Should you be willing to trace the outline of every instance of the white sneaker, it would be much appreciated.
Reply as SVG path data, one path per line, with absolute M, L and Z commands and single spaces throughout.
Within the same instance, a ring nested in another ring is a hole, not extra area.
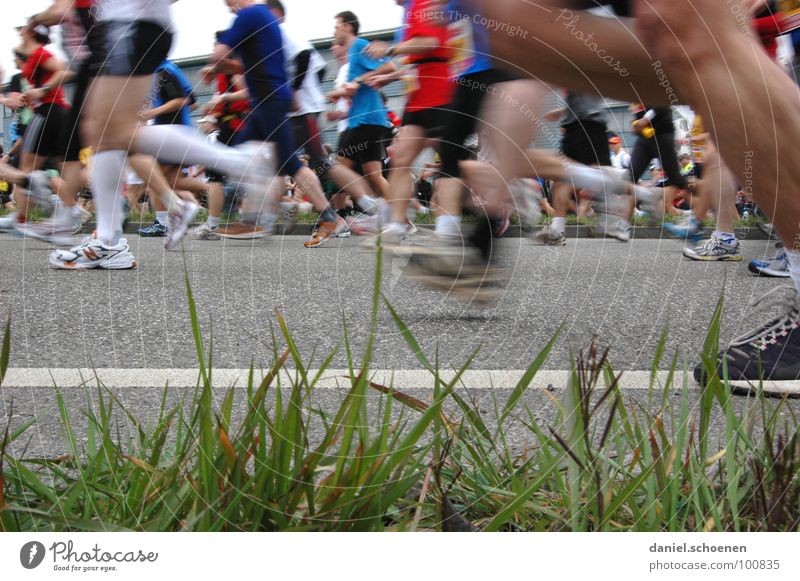
M 177 207 L 170 210 L 168 214 L 168 220 L 167 229 L 164 246 L 167 251 L 176 248 L 186 233 L 187 229 L 193 222 L 196 215 L 199 210 L 199 206 L 194 202 L 182 200 L 176 203 Z
M 89 237 L 81 244 L 68 250 L 59 249 L 52 252 L 49 257 L 49 262 L 53 268 L 71 270 L 84 270 L 97 268 L 111 270 L 136 268 L 137 263 L 130 250 L 127 240 L 122 237 L 116 246 L 107 246 L 95 238 Z
M 0 232 L 10 232 L 14 230 L 14 226 L 18 221 L 18 212 L 13 212 L 5 216 L 0 217 Z
M 218 228 L 212 228 L 206 221 L 204 223 L 192 229 L 189 234 L 192 239 L 199 240 L 203 240 L 216 241 L 222 239 L 217 232 Z
M 60 245 L 66 245 L 71 243 L 75 230 L 75 224 L 53 219 L 49 219 L 36 222 L 15 223 L 14 227 L 17 233 L 24 237 L 29 237 Z

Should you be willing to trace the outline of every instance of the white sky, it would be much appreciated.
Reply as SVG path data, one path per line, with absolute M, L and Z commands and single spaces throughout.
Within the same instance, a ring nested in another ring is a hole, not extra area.
M 363 32 L 394 27 L 400 24 L 402 12 L 393 0 L 282 0 L 287 10 L 287 27 L 310 39 L 333 36 L 333 15 L 344 10 L 352 10 L 359 18 Z M 173 16 L 177 31 L 177 38 L 173 45 L 171 58 L 180 58 L 210 53 L 216 31 L 228 27 L 233 18 L 223 0 L 180 0 L 173 6 Z M 14 27 L 23 24 L 29 16 L 46 8 L 51 4 L 51 0 L 26 0 L 22 3 L 11 0 L 2 0 L 0 11 L 0 66 L 5 74 L 4 81 L 14 72 L 11 51 L 20 42 Z

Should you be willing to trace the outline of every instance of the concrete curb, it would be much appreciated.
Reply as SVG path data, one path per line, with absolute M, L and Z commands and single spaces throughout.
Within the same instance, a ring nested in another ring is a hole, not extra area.
M 313 224 L 298 224 L 291 226 L 277 224 L 275 235 L 311 236 Z M 662 228 L 650 227 L 633 227 L 632 238 L 645 239 L 671 239 Z M 737 237 L 741 240 L 768 240 L 767 235 L 757 227 L 736 228 Z M 593 238 L 587 226 L 566 226 L 566 238 Z M 511 226 L 503 237 L 508 238 L 523 238 L 526 234 L 520 226 Z M 149 225 L 151 223 L 136 223 L 128 222 L 124 230 L 125 234 L 136 234 L 139 228 Z M 434 225 L 418 225 L 419 229 L 433 231 Z M 86 223 L 85 232 L 90 232 L 95 228 L 94 223 Z M 704 234 L 710 235 L 711 231 L 707 229 Z

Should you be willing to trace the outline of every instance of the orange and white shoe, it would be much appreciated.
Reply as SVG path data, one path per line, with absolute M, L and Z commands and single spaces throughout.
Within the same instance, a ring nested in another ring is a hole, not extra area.
M 116 245 L 106 245 L 93 236 L 86 239 L 79 245 L 68 250 L 60 249 L 54 250 L 49 257 L 49 262 L 54 268 L 69 270 L 82 270 L 95 269 L 114 270 L 131 269 L 136 267 L 137 263 L 125 238 L 120 238 Z
M 308 241 L 304 242 L 304 247 L 309 248 L 315 248 L 324 245 L 329 239 L 342 236 L 344 232 L 349 231 L 347 223 L 341 219 L 336 222 L 332 221 L 325 222 L 321 222 Z

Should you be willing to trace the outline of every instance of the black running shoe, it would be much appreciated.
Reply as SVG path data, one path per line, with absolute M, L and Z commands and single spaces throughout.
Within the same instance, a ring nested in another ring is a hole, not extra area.
M 731 342 L 726 349 L 719 354 L 717 365 L 717 374 L 723 378 L 723 362 L 726 362 L 731 388 L 734 393 L 749 395 L 762 391 L 764 395 L 777 396 L 800 397 L 800 317 L 800 296 L 792 289 L 787 294 L 788 288 L 775 288 L 756 303 L 760 305 L 770 298 L 777 299 L 771 305 L 780 309 L 781 314 L 753 332 L 738 338 Z M 706 384 L 705 370 L 701 364 L 694 369 L 694 378 L 702 385 Z
M 142 237 L 165 237 L 167 234 L 167 226 L 164 225 L 156 221 L 151 225 L 139 229 L 138 234 Z

